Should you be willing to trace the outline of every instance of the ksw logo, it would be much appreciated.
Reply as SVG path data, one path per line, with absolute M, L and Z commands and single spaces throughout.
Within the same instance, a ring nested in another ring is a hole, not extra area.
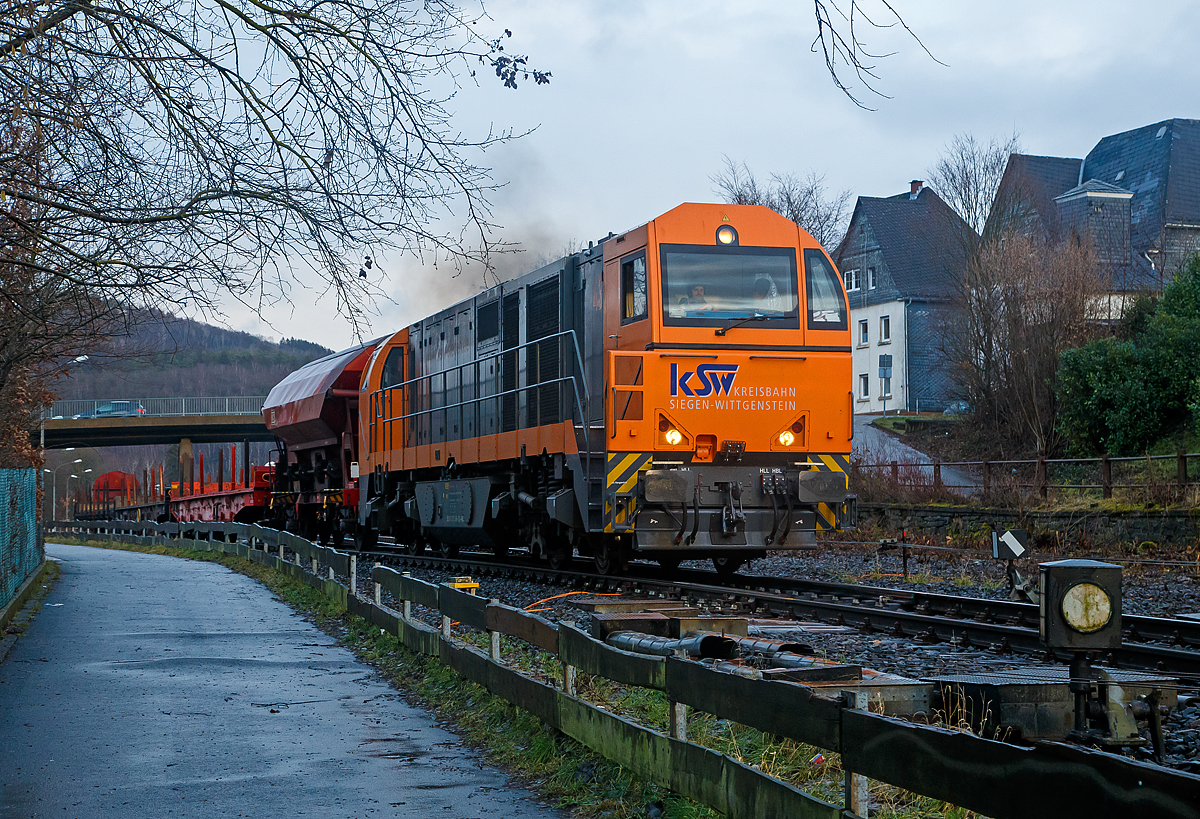
M 681 375 L 678 363 L 672 363 L 670 367 L 671 395 L 676 396 L 682 394 L 687 396 L 702 397 L 729 395 L 740 365 L 730 364 L 701 364 L 693 371 L 684 371 Z M 694 377 L 695 381 L 689 387 L 689 383 Z

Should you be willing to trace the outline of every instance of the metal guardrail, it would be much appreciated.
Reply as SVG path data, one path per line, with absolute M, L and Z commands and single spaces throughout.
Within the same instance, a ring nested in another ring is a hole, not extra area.
M 237 415 L 259 415 L 267 396 L 230 396 L 226 397 L 123 398 L 92 400 L 68 400 L 56 401 L 43 415 L 44 420 L 85 417 L 186 416 Z M 140 407 L 145 413 L 136 412 Z
M 291 534 L 244 523 L 55 522 L 50 525 L 68 531 L 103 533 L 117 541 L 180 546 L 190 534 L 192 548 L 232 553 L 299 577 L 376 626 L 396 635 L 407 649 L 438 658 L 461 675 L 643 777 L 711 807 L 733 819 L 799 815 L 816 819 L 848 819 L 866 813 L 866 794 L 848 781 L 845 807 L 831 804 L 732 758 L 686 740 L 686 706 L 775 735 L 840 753 L 848 779 L 870 778 L 999 819 L 1056 819 L 1103 816 L 1153 816 L 1157 819 L 1200 818 L 1200 777 L 1065 743 L 1041 742 L 1029 748 L 873 713 L 862 696 L 830 698 L 797 683 L 749 679 L 717 671 L 685 658 L 633 655 L 602 643 L 575 629 L 452 588 L 407 577 L 387 567 L 374 567 L 375 604 L 356 596 L 356 555 L 316 545 Z M 665 692 L 672 716 L 670 736 L 612 714 L 575 695 L 575 679 L 578 672 Z M 557 655 L 563 666 L 562 687 L 534 679 L 504 664 L 501 654 L 500 634 L 526 641 Z M 490 634 L 491 651 L 485 654 L 451 637 L 451 622 Z M 442 619 L 440 631 L 409 616 L 413 603 L 435 609 Z M 381 585 L 404 605 L 403 615 L 379 604 Z M 333 579 L 335 572 L 351 579 L 350 589 Z M 285 547 L 294 553 L 294 562 L 284 560 Z

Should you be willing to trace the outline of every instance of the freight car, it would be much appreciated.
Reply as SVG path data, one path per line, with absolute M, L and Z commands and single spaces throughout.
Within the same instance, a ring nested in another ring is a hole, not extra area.
M 382 533 L 415 550 L 431 547 L 451 554 L 461 546 L 480 545 L 500 553 L 526 546 L 557 567 L 576 552 L 592 557 L 601 571 L 612 572 L 637 555 L 674 567 L 683 559 L 711 558 L 718 570 L 730 572 L 767 550 L 811 548 L 819 531 L 853 527 L 856 511 L 845 476 L 852 434 L 851 344 L 845 291 L 829 256 L 807 232 L 764 207 L 684 204 L 647 223 L 475 296 L 401 330 L 375 345 L 363 373 L 359 398 L 359 483 L 356 543 L 368 549 Z
M 274 458 L 276 464 L 268 524 L 325 543 L 354 532 L 357 521 L 358 491 L 358 399 L 362 372 L 380 339 L 376 339 L 313 361 L 286 377 L 270 391 L 261 412 L 267 427 L 276 437 L 279 448 Z

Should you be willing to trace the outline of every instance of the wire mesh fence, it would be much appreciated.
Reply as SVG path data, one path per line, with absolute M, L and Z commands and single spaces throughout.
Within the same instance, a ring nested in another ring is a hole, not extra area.
M 36 522 L 37 506 L 37 474 L 35 469 L 0 469 L 0 610 L 7 606 L 27 580 L 36 573 L 44 559 L 44 548 L 39 539 Z
M 57 401 L 46 411 L 45 419 L 55 419 L 161 416 L 232 415 L 258 415 L 267 397 L 263 396 L 202 397 L 147 398 L 135 399 L 67 400 Z

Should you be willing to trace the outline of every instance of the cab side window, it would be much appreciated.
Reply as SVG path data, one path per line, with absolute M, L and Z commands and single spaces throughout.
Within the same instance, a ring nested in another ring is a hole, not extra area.
M 402 383 L 403 379 L 403 348 L 398 346 L 390 351 L 385 361 L 381 375 L 380 388 L 387 388 Z
M 643 319 L 648 315 L 646 260 L 645 253 L 621 261 L 621 281 L 622 325 Z

